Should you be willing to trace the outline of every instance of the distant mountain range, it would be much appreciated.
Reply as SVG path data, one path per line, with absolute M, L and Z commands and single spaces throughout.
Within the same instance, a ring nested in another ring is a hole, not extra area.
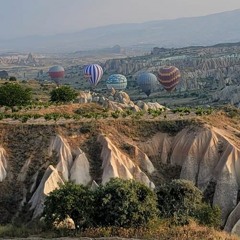
M 111 25 L 88 29 L 76 33 L 66 34 L 61 34 L 50 36 L 33 36 L 9 40 L 0 40 L 0 48 L 1 52 L 8 51 L 25 51 L 48 52 L 71 52 L 105 48 L 111 47 L 117 44 L 125 48 L 141 48 L 150 49 L 155 46 L 160 47 L 180 47 L 202 45 L 211 45 L 219 43 L 234 42 L 240 41 L 240 33 L 239 29 L 240 15 L 240 9 L 237 10 L 198 17 L 183 18 L 172 20 L 163 20 L 140 23 L 123 24 Z

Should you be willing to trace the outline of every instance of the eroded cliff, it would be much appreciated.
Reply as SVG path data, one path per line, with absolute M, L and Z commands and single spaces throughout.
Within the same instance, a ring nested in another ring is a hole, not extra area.
M 227 129 L 197 122 L 179 120 L 175 121 L 156 121 L 150 120 L 146 121 L 126 120 L 96 120 L 62 124 L 58 125 L 36 125 L 24 124 L 14 125 L 10 124 L 0 125 L 1 134 L 0 177 L 0 206 L 1 224 L 24 217 L 26 221 L 41 215 L 43 208 L 44 198 L 52 191 L 68 180 L 76 183 L 95 187 L 99 184 L 104 184 L 112 177 L 118 177 L 126 179 L 135 179 L 152 188 L 157 187 L 159 183 L 175 178 L 181 178 L 191 180 L 203 191 L 210 202 L 221 207 L 223 223 L 227 232 L 238 228 L 240 216 L 239 203 L 240 165 L 240 151 L 237 146 L 238 142 L 237 138 L 232 138 Z

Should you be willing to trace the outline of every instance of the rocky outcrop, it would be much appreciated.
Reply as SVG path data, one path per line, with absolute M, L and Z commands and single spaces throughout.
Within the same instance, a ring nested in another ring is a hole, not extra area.
M 77 155 L 75 158 L 70 171 L 70 181 L 71 181 L 77 184 L 87 185 L 89 184 L 91 180 L 90 171 L 90 167 L 89 162 L 84 152 L 80 149 L 77 150 Z
M 6 153 L 4 149 L 5 148 L 0 147 L 0 182 L 4 181 L 5 177 L 6 179 L 7 173 L 7 166 Z
M 138 165 L 133 162 L 130 158 L 119 150 L 111 141 L 111 140 L 103 135 L 99 135 L 98 140 L 102 146 L 101 156 L 102 162 L 103 175 L 102 176 L 102 183 L 104 184 L 110 180 L 112 178 L 118 177 L 124 179 L 135 179 L 140 182 L 141 182 L 150 187 L 153 188 L 155 187 L 153 183 L 149 179 L 147 175 L 142 171 Z M 151 172 L 154 170 L 152 165 L 148 162 L 148 159 L 145 159 L 147 162 L 141 165 L 146 165 L 150 164 L 152 166 L 149 166 Z M 140 160 L 138 161 L 144 161 L 144 159 L 143 154 L 139 153 L 136 155 L 140 156 Z M 146 168 L 148 168 L 147 165 Z
M 132 101 L 127 93 L 123 91 L 116 91 L 115 89 L 111 89 L 107 95 L 105 96 L 96 93 L 84 92 L 80 92 L 78 99 L 76 101 L 80 103 L 88 103 L 92 102 L 97 103 L 101 105 L 105 108 L 107 108 L 114 111 L 119 111 L 121 112 L 126 109 L 129 109 L 135 112 L 144 111 L 148 111 L 148 109 L 152 109 L 154 110 L 161 109 L 165 109 L 165 107 L 156 102 L 148 102 L 138 101 L 136 104 Z
M 58 135 L 52 139 L 49 148 L 49 156 L 51 156 L 54 152 L 58 158 L 58 162 L 55 168 L 51 164 L 47 169 L 40 183 L 29 202 L 31 205 L 31 209 L 34 210 L 33 217 L 34 218 L 38 216 L 42 213 L 43 209 L 43 205 L 45 197 L 52 191 L 58 188 L 62 184 L 67 181 L 71 181 L 77 184 L 88 185 L 91 180 L 89 163 L 84 152 L 80 149 L 72 150 L 69 145 L 66 139 L 59 135 Z M 32 189 L 36 188 L 36 182 L 38 174 L 34 178 L 35 180 L 31 188 Z M 72 152 L 74 152 L 75 158 L 73 158 Z
M 218 102 L 220 101 L 225 103 L 229 103 L 233 105 L 240 103 L 240 86 L 226 86 L 220 91 L 214 94 L 213 93 L 212 99 L 215 103 L 215 101 Z
M 0 185 L 0 196 L 6 203 L 11 199 L 16 199 L 16 209 L 28 202 L 30 203 L 34 218 L 40 215 L 43 209 L 43 201 L 48 194 L 66 181 L 72 181 L 78 184 L 87 185 L 93 189 L 97 188 L 99 183 L 105 184 L 111 177 L 119 177 L 125 179 L 135 179 L 154 189 L 154 180 L 161 180 L 162 173 L 167 174 L 169 170 L 176 169 L 181 178 L 193 181 L 198 187 L 210 196 L 209 200 L 215 205 L 219 205 L 222 211 L 223 225 L 226 231 L 238 231 L 240 215 L 239 198 L 240 176 L 240 152 L 235 141 L 240 140 L 233 137 L 233 133 L 207 125 L 192 125 L 183 129 L 175 135 L 160 131 L 162 125 L 158 122 L 148 121 L 148 125 L 151 130 L 156 130 L 155 135 L 138 135 L 137 126 L 126 124 L 120 120 L 106 126 L 104 122 L 96 120 L 92 126 L 92 122 L 71 123 L 70 125 L 57 126 L 57 130 L 53 126 L 47 125 L 37 128 L 32 125 L 22 125 L 18 128 L 6 125 L 3 126 L 6 136 L 2 133 L 4 141 L 4 148 L 8 149 L 7 166 L 6 162 L 6 154 L 4 150 L 0 151 L 1 166 L 7 169 L 7 174 Z M 14 137 L 22 135 L 21 140 L 25 149 L 16 150 L 19 144 L 14 142 Z M 87 128 L 86 133 L 81 132 L 83 126 Z M 5 214 L 5 204 L 0 210 Z M 35 146 L 36 141 L 43 147 Z M 14 197 L 5 196 L 10 192 Z M 95 135 L 100 134 L 97 141 Z M 28 134 L 35 136 L 28 138 Z M 171 180 L 170 176 L 164 180 Z M 53 137 L 57 131 L 59 134 Z M 80 150 L 82 145 L 84 152 Z M 11 133 L 11 138 L 7 138 Z M 237 136 L 238 132 L 234 130 Z
M 45 172 L 45 173 L 37 189 L 34 193 L 29 202 L 31 205 L 31 210 L 34 210 L 33 214 L 33 218 L 40 216 L 43 211 L 44 205 L 44 201 L 47 195 L 54 190 L 59 188 L 61 184 L 64 184 L 64 181 L 59 174 L 57 170 L 57 169 L 50 165 Z
M 64 138 L 59 135 L 58 135 L 52 139 L 49 149 L 49 155 L 50 157 L 53 153 L 54 152 L 56 153 L 59 160 L 57 165 L 56 168 L 62 175 L 63 179 L 66 181 L 70 180 L 69 179 L 69 172 L 73 162 L 73 158 L 70 147 L 68 143 Z
M 137 85 L 136 82 L 137 77 L 140 72 L 145 71 L 156 73 L 161 66 L 168 65 L 173 65 L 179 68 L 181 72 L 181 80 L 177 87 L 177 91 L 196 90 L 208 91 L 213 90 L 219 91 L 226 86 L 239 85 L 240 69 L 240 50 L 239 46 L 234 47 L 213 47 L 205 48 L 205 47 L 177 49 L 172 49 L 154 48 L 151 55 L 146 56 L 121 59 L 112 59 L 105 62 L 104 69 L 111 74 L 117 72 L 132 77 L 128 81 L 130 85 Z
M 238 170 L 240 166 L 240 150 L 225 136 L 224 132 L 212 127 L 206 127 L 204 128 L 197 128 L 185 129 L 180 132 L 174 137 L 169 137 L 167 134 L 159 133 L 145 143 L 141 143 L 140 148 L 152 157 L 160 157 L 161 161 L 168 164 L 181 166 L 181 171 L 180 178 L 193 181 L 201 190 L 206 191 L 211 181 L 215 182 L 215 187 L 212 200 L 214 205 L 221 206 L 223 223 L 227 220 L 226 230 L 231 230 L 238 219 L 240 219 L 240 211 L 237 205 L 238 201 L 238 191 L 240 183 L 240 175 Z

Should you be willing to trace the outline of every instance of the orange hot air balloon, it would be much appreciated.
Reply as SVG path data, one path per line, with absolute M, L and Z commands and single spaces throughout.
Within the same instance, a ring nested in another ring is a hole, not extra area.
M 175 89 L 176 85 L 178 84 L 180 80 L 181 74 L 179 70 L 179 69 L 174 66 L 167 66 L 160 68 L 157 74 L 157 77 L 159 81 L 163 86 L 166 91 L 170 92 Z

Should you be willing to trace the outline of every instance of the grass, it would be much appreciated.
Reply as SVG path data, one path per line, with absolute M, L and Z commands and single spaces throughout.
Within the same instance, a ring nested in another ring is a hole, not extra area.
M 17 227 L 10 225 L 0 226 L 0 238 L 6 238 L 27 237 L 31 236 L 45 238 L 68 237 L 75 237 L 79 238 L 83 237 L 94 238 L 112 237 L 127 238 L 166 240 L 181 240 L 179 239 L 189 240 L 236 240 L 240 239 L 239 237 L 231 235 L 225 232 L 216 230 L 217 229 L 202 226 L 193 221 L 190 222 L 190 224 L 183 226 L 174 226 L 170 225 L 170 220 L 169 219 L 165 220 L 160 220 L 150 223 L 147 227 L 133 228 L 120 228 L 114 227 L 88 228 L 84 230 L 78 230 L 80 231 L 64 229 L 51 230 L 39 227 L 38 228 L 29 226 L 28 228 L 23 226 Z

